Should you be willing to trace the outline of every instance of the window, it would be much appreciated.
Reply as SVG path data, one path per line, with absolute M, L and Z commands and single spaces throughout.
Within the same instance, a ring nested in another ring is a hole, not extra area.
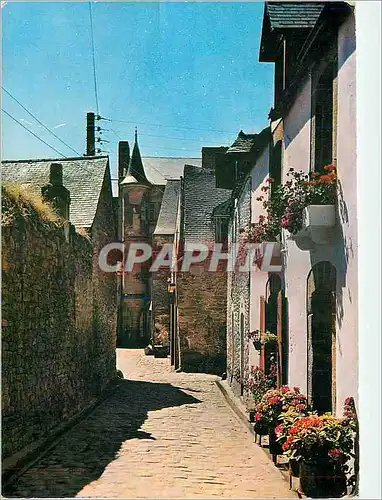
M 280 101 L 283 93 L 286 87 L 286 70 L 285 65 L 286 59 L 285 61 L 286 55 L 286 43 L 285 38 L 280 46 L 275 62 L 274 83 L 274 101 L 276 109 Z
M 308 400 L 313 409 L 320 413 L 329 412 L 335 410 L 335 386 L 333 382 L 335 371 L 335 355 L 336 327 L 336 269 L 328 262 L 319 262 L 313 266 L 307 280 L 307 308 L 308 330 L 308 371 L 307 375 L 308 381 Z
M 281 183 L 282 171 L 282 142 L 283 141 L 279 140 L 272 149 L 271 153 L 270 172 L 270 176 L 275 180 L 271 185 L 271 195 Z
M 228 230 L 229 218 L 227 217 L 216 217 L 215 220 L 215 242 L 218 243 L 224 243 L 227 241 L 228 235 Z
M 160 208 L 160 203 L 158 202 L 151 202 L 149 205 L 149 218 L 150 222 L 156 222 L 157 218 L 158 219 Z
M 314 172 L 324 173 L 323 167 L 333 162 L 333 78 L 334 68 L 332 62 L 326 68 L 319 78 L 315 89 L 313 95 L 314 129 Z

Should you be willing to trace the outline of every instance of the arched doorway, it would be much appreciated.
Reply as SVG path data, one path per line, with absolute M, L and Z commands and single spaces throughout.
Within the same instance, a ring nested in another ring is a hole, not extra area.
M 264 353 L 264 366 L 267 374 L 270 370 L 271 361 L 277 364 L 277 381 L 278 385 L 287 384 L 288 374 L 288 354 L 289 350 L 288 341 L 287 302 L 284 292 L 281 277 L 273 273 L 269 278 L 266 287 L 265 318 L 265 331 L 272 333 L 277 335 L 277 344 L 265 346 Z
M 335 367 L 335 342 L 336 334 L 335 327 L 336 299 L 335 295 L 336 287 L 336 269 L 328 262 L 324 261 L 315 264 L 308 275 L 307 284 L 308 343 L 307 359 L 308 399 L 313 409 L 321 413 L 334 411 L 335 401 L 335 388 L 333 384 L 333 378 Z

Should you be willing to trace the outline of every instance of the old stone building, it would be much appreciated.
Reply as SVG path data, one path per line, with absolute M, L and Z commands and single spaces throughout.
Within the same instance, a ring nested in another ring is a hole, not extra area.
M 324 174 L 326 165 L 333 165 L 337 175 L 335 201 L 332 205 L 317 205 L 317 219 L 305 218 L 303 231 L 292 238 L 284 228 L 282 232 L 284 292 L 288 302 L 288 343 L 284 346 L 286 376 L 290 385 L 298 385 L 307 396 L 314 409 L 341 414 L 345 398 L 352 395 L 357 403 L 358 386 L 357 355 L 358 349 L 357 288 L 357 206 L 356 187 L 357 169 L 356 146 L 356 57 L 355 10 L 348 2 L 302 3 L 291 9 L 270 2 L 265 8 L 259 61 L 272 62 L 275 66 L 275 87 L 274 108 L 271 115 L 273 133 L 281 148 L 279 167 L 281 182 L 285 183 L 290 168 L 312 175 Z M 330 221 L 325 221 L 324 210 L 329 210 L 332 214 Z
M 228 232 L 229 238 L 229 250 L 232 261 L 236 262 L 238 255 L 238 246 L 240 242 L 240 231 L 248 226 L 253 220 L 253 206 L 254 194 L 258 186 L 258 176 L 264 175 L 264 166 L 267 174 L 269 167 L 268 163 L 270 140 L 270 130 L 268 126 L 260 134 L 246 134 L 241 130 L 237 138 L 216 165 L 216 186 L 234 186 L 231 196 L 231 207 Z M 252 281 L 250 270 L 240 270 L 237 266 L 228 272 L 227 293 L 227 378 L 235 394 L 243 395 L 250 366 L 255 363 L 253 349 L 247 335 L 251 330 L 251 317 L 250 313 Z
M 260 335 L 270 332 L 278 337 L 274 354 L 278 382 L 300 387 L 315 410 L 340 414 L 345 397 L 352 396 L 357 400 L 357 243 L 355 85 L 355 10 L 345 2 L 301 2 L 292 4 L 285 2 L 265 2 L 259 61 L 275 63 L 274 105 L 270 113 L 270 126 L 257 136 L 240 133 L 237 140 L 216 165 L 217 187 L 233 187 L 230 226 L 230 243 L 240 241 L 240 230 L 268 215 L 261 197 L 271 200 L 277 186 L 287 184 L 289 172 L 302 171 L 312 180 L 325 173 L 328 168 L 336 170 L 335 202 L 315 205 L 316 218 L 312 219 L 308 207 L 304 208 L 303 229 L 294 235 L 280 225 L 278 232 L 269 243 L 277 242 L 279 250 L 277 257 L 281 270 L 265 271 L 253 265 L 249 273 L 235 273 L 228 279 L 227 300 L 227 353 L 228 379 L 238 396 L 245 396 L 245 386 L 250 366 L 259 366 L 267 371 L 269 363 L 265 346 L 256 347 L 249 334 L 258 331 Z M 252 146 L 257 149 L 256 154 L 248 158 Z M 325 219 L 326 210 L 333 214 Z
M 162 301 L 162 311 L 168 311 L 169 316 L 171 364 L 177 369 L 192 371 L 210 371 L 222 374 L 225 370 L 226 362 L 226 295 L 227 277 L 224 266 L 217 267 L 217 272 L 208 271 L 211 254 L 216 244 L 226 244 L 231 190 L 216 188 L 215 170 L 216 158 L 227 150 L 227 147 L 202 148 L 202 167 L 187 164 L 184 168 L 184 176 L 178 184 L 167 185 L 155 234 L 159 241 L 173 243 L 172 258 L 173 272 L 166 271 L 163 277 L 167 277 L 168 302 Z M 209 254 L 203 262 L 191 264 L 189 268 L 183 269 L 183 263 L 191 258 L 193 245 L 204 245 Z M 161 294 L 165 291 L 166 282 L 162 281 Z
M 183 173 L 184 165 L 189 162 L 199 165 L 201 159 L 183 158 L 167 158 L 141 157 L 136 131 L 134 144 L 131 156 L 129 145 L 126 141 L 119 143 L 118 177 L 118 197 L 115 201 L 117 212 L 119 241 L 123 242 L 127 253 L 131 243 L 145 243 L 151 246 L 159 244 L 164 239 L 158 240 L 159 235 L 163 234 L 163 230 L 168 231 L 164 226 L 157 225 L 159 213 L 161 213 L 161 225 L 165 218 L 165 210 L 170 218 L 175 207 L 162 207 L 162 201 L 165 192 L 164 202 L 166 206 L 170 189 L 178 183 Z M 119 276 L 121 293 L 119 306 L 118 329 L 118 343 L 119 347 L 134 346 L 146 346 L 155 334 L 161 334 L 168 337 L 168 314 L 164 310 L 164 305 L 167 300 L 167 290 L 164 297 L 161 291 L 167 284 L 167 273 L 163 274 L 160 279 L 158 274 L 153 276 L 149 273 L 150 261 L 144 263 L 136 264 L 132 270 L 123 269 Z M 166 195 L 165 187 L 169 183 Z
M 3 270 L 2 296 L 3 300 L 2 373 L 3 406 L 2 419 L 4 469 L 16 464 L 14 457 L 21 456 L 26 449 L 30 451 L 75 415 L 97 400 L 106 386 L 116 375 L 115 355 L 117 308 L 117 282 L 116 275 L 100 271 L 98 258 L 101 247 L 116 240 L 116 222 L 113 211 L 109 162 L 107 157 L 81 157 L 68 159 L 11 161 L 2 161 L 3 194 L 2 250 L 6 265 Z M 41 192 L 46 201 L 51 201 L 60 215 L 60 220 L 46 218 Z

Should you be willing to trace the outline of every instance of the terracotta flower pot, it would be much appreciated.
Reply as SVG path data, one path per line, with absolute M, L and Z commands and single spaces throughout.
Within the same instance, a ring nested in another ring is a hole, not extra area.
M 336 468 L 334 465 L 327 461 L 313 462 L 312 463 L 301 460 L 299 469 L 300 486 L 305 495 L 311 498 L 341 498 L 346 492 L 346 477 L 343 471 L 340 467 Z

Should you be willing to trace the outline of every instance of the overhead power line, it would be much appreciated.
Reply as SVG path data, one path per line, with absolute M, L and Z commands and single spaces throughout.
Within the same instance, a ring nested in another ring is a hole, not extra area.
M 76 154 L 80 156 L 80 154 L 58 136 L 48 127 L 40 120 L 28 109 L 19 101 L 13 96 L 14 95 L 2 86 L 3 91 L 8 95 L 23 109 L 33 118 L 46 130 L 50 133 L 58 140 Z
M 157 135 L 141 133 L 139 133 L 139 136 L 149 137 L 162 138 L 174 140 L 179 141 L 191 142 L 195 142 L 200 144 L 204 142 L 206 140 L 204 139 L 190 139 L 178 137 L 169 136 Z M 119 134 L 123 134 L 124 132 L 118 130 L 110 129 L 102 129 L 100 130 L 113 132 L 115 134 L 120 138 Z
M 193 130 L 209 132 L 228 133 L 232 134 L 233 133 L 238 133 L 236 132 L 224 130 L 208 129 L 190 127 L 174 126 L 158 124 L 149 123 L 145 122 L 129 121 L 123 120 L 111 119 L 103 117 L 99 118 L 102 120 L 110 121 L 108 122 L 123 123 L 129 124 L 146 125 L 156 127 L 172 128 L 176 129 L 189 130 Z
M 61 156 L 64 158 L 68 158 L 65 155 L 52 146 L 35 134 L 35 133 L 25 126 L 18 120 L 5 110 L 2 107 L 2 110 L 5 114 L 22 127 L 26 130 L 32 135 L 47 146 L 56 152 Z
M 90 25 L 91 37 L 92 53 L 93 73 L 94 87 L 95 95 L 96 107 L 97 115 L 99 115 L 99 106 L 98 93 L 97 82 L 96 73 L 95 52 L 94 36 L 93 27 L 93 22 L 92 9 L 91 2 L 89 2 L 89 7 Z

